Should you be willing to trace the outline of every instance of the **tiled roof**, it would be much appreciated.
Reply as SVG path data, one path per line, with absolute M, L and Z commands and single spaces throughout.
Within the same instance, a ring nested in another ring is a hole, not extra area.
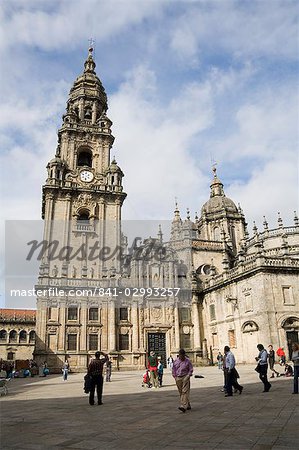
M 0 321 L 34 321 L 35 323 L 36 317 L 36 310 L 22 309 L 0 309 Z

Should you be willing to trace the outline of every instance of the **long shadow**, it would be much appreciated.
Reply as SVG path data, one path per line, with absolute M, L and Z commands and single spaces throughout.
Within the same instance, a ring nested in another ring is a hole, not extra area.
M 262 386 L 260 382 L 246 384 L 242 395 L 225 398 L 217 387 L 201 387 L 193 381 L 191 393 L 192 410 L 184 414 L 178 411 L 178 395 L 176 390 L 149 389 L 133 394 L 105 394 L 104 388 L 103 405 L 89 406 L 87 395 L 71 398 L 58 398 L 53 388 L 53 397 L 49 399 L 27 400 L 15 400 L 9 401 L 8 397 L 2 401 L 1 440 L 1 449 L 76 449 L 80 448 L 121 449 L 155 449 L 164 448 L 181 449 L 236 448 L 244 450 L 254 448 L 296 448 L 295 443 L 298 438 L 298 397 L 291 394 L 290 384 L 276 382 L 273 391 L 266 394 L 261 394 Z

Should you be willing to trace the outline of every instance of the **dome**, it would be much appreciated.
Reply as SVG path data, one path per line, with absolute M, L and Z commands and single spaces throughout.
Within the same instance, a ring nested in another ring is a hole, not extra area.
M 117 164 L 116 160 L 114 158 L 110 165 L 108 169 L 108 170 L 110 173 L 114 173 L 119 172 L 117 173 L 123 174 L 121 169 L 120 168 Z
M 65 164 L 63 160 L 59 157 L 57 156 L 55 157 L 49 161 L 49 165 L 63 165 Z
M 233 213 L 237 213 L 238 209 L 234 202 L 230 198 L 226 197 L 224 191 L 222 183 L 217 176 L 216 169 L 217 168 L 213 168 L 214 176 L 210 186 L 211 190 L 210 195 L 210 199 L 202 206 L 201 213 L 209 214 L 213 214 L 225 211 Z
M 225 211 L 234 212 L 232 213 L 238 212 L 238 210 L 234 202 L 229 198 L 224 195 L 222 196 L 215 196 L 210 198 L 203 206 L 201 212 L 204 213 L 208 214 L 214 213 L 212 214 L 225 210 Z

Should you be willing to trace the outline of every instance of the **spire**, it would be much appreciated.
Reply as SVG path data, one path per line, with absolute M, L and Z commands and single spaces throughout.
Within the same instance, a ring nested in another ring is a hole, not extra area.
M 283 221 L 280 215 L 280 212 L 278 212 L 278 226 L 279 228 L 283 228 Z
M 263 222 L 264 230 L 267 231 L 268 229 L 268 223 L 265 216 L 263 216 L 264 221 Z
M 93 59 L 93 50 L 94 50 L 92 46 L 90 46 L 88 50 L 88 55 L 87 59 L 84 64 L 84 73 L 90 73 L 95 74 L 95 69 L 96 65 Z
M 253 231 L 254 235 L 257 235 L 258 233 L 258 229 L 256 225 L 256 223 L 257 222 L 253 221 Z
M 215 166 L 214 165 L 212 169 L 214 176 L 211 185 L 210 184 L 211 190 L 210 197 L 221 196 L 225 196 L 222 183 L 217 176 L 217 170 Z
M 174 217 L 173 221 L 178 222 L 176 221 L 181 222 L 180 212 L 178 208 L 177 198 L 175 198 L 175 204 Z
M 161 224 L 159 224 L 158 235 L 157 233 L 158 238 L 161 243 L 163 242 L 163 235 L 162 231 Z
M 299 220 L 297 214 L 296 210 L 295 212 L 294 210 L 294 225 L 297 227 L 299 224 Z
M 187 213 L 187 219 L 189 222 L 190 218 L 190 211 L 188 207 L 186 211 Z

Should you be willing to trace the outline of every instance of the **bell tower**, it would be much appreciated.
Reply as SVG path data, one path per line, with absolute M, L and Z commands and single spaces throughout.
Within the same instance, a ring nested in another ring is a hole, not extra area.
M 39 248 L 41 264 L 37 289 L 44 289 L 44 294 L 37 299 L 37 332 L 39 339 L 36 351 L 36 355 L 46 359 L 52 355 L 52 366 L 59 367 L 66 355 L 73 352 L 73 363 L 78 368 L 85 369 L 89 350 L 107 349 L 111 351 L 115 349 L 114 329 L 108 329 L 108 317 L 96 303 L 96 296 L 90 294 L 103 285 L 113 286 L 120 274 L 121 226 L 121 208 L 126 195 L 123 191 L 122 181 L 123 173 L 114 158 L 111 162 L 110 152 L 114 141 L 111 129 L 112 122 L 107 115 L 108 105 L 105 90 L 95 71 L 96 65 L 93 58 L 93 48 L 90 46 L 83 73 L 75 81 L 70 91 L 62 125 L 58 132 L 58 143 L 55 156 L 47 165 L 47 178 L 43 187 L 42 216 L 44 223 L 43 246 Z M 93 327 L 88 326 L 88 313 L 91 302 L 95 304 L 94 320 Z M 77 289 L 86 290 L 86 295 L 76 296 Z M 91 333 L 93 341 L 91 345 L 90 337 Z M 72 308 L 74 315 L 69 313 Z

